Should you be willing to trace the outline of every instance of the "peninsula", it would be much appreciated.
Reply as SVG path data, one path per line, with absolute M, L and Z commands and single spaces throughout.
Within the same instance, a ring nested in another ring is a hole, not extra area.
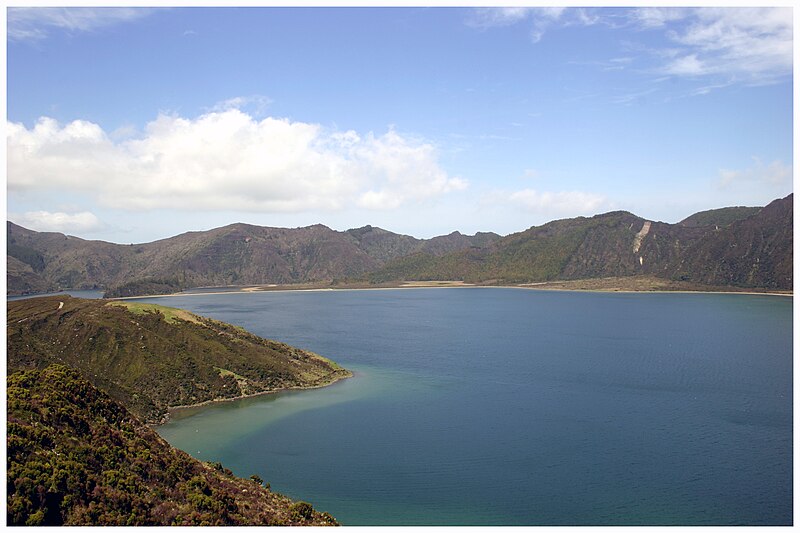
M 317 354 L 254 335 L 240 328 L 181 310 L 154 305 L 79 299 L 61 295 L 8 302 L 7 325 L 8 369 L 8 487 L 9 523 L 20 525 L 268 525 L 336 525 L 335 519 L 303 502 L 294 502 L 270 491 L 257 474 L 250 481 L 238 478 L 220 464 L 204 464 L 171 447 L 148 426 L 166 421 L 171 408 L 292 389 L 321 387 L 351 376 L 350 372 Z

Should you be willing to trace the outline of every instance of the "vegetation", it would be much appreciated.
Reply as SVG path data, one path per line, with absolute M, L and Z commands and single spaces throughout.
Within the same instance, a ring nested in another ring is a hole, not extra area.
M 9 302 L 7 329 L 8 367 L 10 371 L 47 367 L 53 363 L 65 364 L 77 370 L 94 385 L 125 405 L 133 413 L 149 423 L 163 422 L 168 415 L 168 408 L 292 388 L 304 388 L 322 386 L 349 376 L 349 372 L 319 355 L 281 343 L 261 338 L 234 326 L 175 309 L 149 304 L 87 300 L 59 295 Z
M 260 478 L 255 482 L 235 477 L 220 464 L 205 464 L 172 447 L 110 397 L 93 386 L 77 372 L 56 363 L 43 369 L 13 373 L 7 377 L 8 430 L 7 435 L 7 525 L 336 525 L 336 521 L 328 514 L 316 512 L 307 502 L 294 502 L 261 486 Z
M 201 323 L 199 317 L 187 311 L 180 309 L 154 304 L 138 302 L 120 301 L 114 301 L 109 304 L 123 307 L 135 315 L 143 315 L 147 313 L 154 314 L 160 314 L 167 323 L 176 323 L 177 320 L 181 320 L 194 323 Z
M 698 227 L 709 226 L 726 227 L 733 223 L 747 218 L 758 213 L 762 207 L 748 207 L 738 206 L 736 207 L 729 207 L 704 211 L 696 213 L 679 222 L 680 225 L 688 227 Z
M 181 291 L 183 287 L 177 279 L 167 280 L 158 280 L 150 278 L 146 279 L 132 281 L 109 289 L 105 292 L 104 297 L 108 298 L 129 297 L 143 295 L 171 294 Z
M 608 275 L 615 271 L 624 274 L 635 274 L 635 258 L 631 251 L 631 243 L 642 222 L 630 213 L 618 212 L 588 218 L 580 218 L 556 221 L 505 237 L 486 248 L 473 248 L 439 256 L 419 254 L 395 260 L 368 277 L 375 284 L 396 279 L 433 280 L 461 280 L 473 283 L 521 283 L 559 279 Z
M 483 246 L 498 238 L 496 234 L 484 233 L 468 236 L 455 232 L 449 235 L 423 240 L 369 226 L 344 232 L 335 231 L 322 225 L 291 229 L 235 224 L 202 232 L 191 232 L 155 242 L 135 245 L 123 245 L 87 240 L 56 233 L 35 232 L 7 222 L 8 255 L 23 265 L 30 263 L 37 265 L 35 274 L 52 289 L 105 287 L 108 297 L 119 297 L 171 293 L 186 288 L 206 286 L 276 284 L 297 284 L 357 278 L 382 266 L 387 261 L 413 252 L 423 252 L 438 255 L 473 246 Z M 20 294 L 32 291 L 24 278 L 9 277 L 8 294 Z
M 634 253 L 634 240 L 646 221 L 627 212 L 614 212 L 587 218 L 581 217 L 556 221 L 501 238 L 487 247 L 456 251 L 439 256 L 418 253 L 390 261 L 381 268 L 367 275 L 365 279 L 375 284 L 407 280 L 460 280 L 471 283 L 492 284 L 519 284 L 631 276 L 651 276 L 679 282 L 687 282 L 698 288 L 729 287 L 791 290 L 793 286 L 792 268 L 793 194 L 762 208 L 735 208 L 699 214 L 693 221 L 676 225 L 653 222 L 639 249 Z
M 8 254 L 7 259 L 7 285 L 11 288 L 10 291 L 19 294 L 27 294 L 48 292 L 52 290 L 56 287 L 38 273 L 34 271 L 30 265 Z

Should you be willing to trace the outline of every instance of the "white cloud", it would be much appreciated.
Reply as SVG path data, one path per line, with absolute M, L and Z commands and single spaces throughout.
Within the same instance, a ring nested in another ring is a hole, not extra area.
M 746 169 L 739 170 L 721 169 L 719 173 L 718 187 L 725 189 L 740 184 L 755 185 L 762 187 L 766 186 L 769 187 L 780 188 L 791 185 L 793 176 L 792 165 L 784 165 L 782 161 L 777 160 L 767 165 L 762 162 L 760 158 L 753 157 L 754 164 Z
M 8 7 L 7 12 L 7 31 L 8 39 L 12 41 L 37 41 L 46 38 L 52 29 L 59 29 L 71 32 L 85 32 L 144 17 L 152 13 L 155 9 L 149 8 L 87 7 L 56 8 L 52 7 Z
M 513 25 L 525 21 L 529 21 L 531 25 L 530 38 L 535 43 L 539 42 L 547 31 L 555 26 L 571 26 L 575 25 L 586 26 L 595 24 L 600 20 L 600 16 L 584 8 L 548 7 L 507 7 L 505 8 L 478 8 L 471 11 L 466 24 L 474 28 L 483 29 Z
M 255 115 L 261 115 L 273 101 L 271 98 L 260 95 L 253 95 L 249 96 L 239 96 L 227 99 L 217 103 L 207 110 L 213 112 L 221 112 L 233 109 L 244 110 L 248 108 L 252 108 Z
M 472 27 L 483 29 L 511 25 L 526 19 L 531 13 L 533 8 L 525 7 L 507 7 L 503 8 L 478 8 L 471 11 L 465 23 Z
M 9 213 L 9 219 L 22 226 L 37 231 L 49 231 L 65 233 L 75 233 L 91 231 L 99 229 L 103 226 L 101 222 L 93 213 L 84 211 L 70 214 L 62 212 L 33 211 L 20 214 Z
M 207 113 L 194 119 L 163 115 L 148 124 L 141 138 L 116 140 L 96 124 L 79 120 L 63 125 L 50 118 L 41 118 L 31 130 L 19 123 L 7 123 L 8 192 L 65 190 L 93 195 L 105 206 L 135 210 L 166 208 L 190 210 L 240 210 L 256 212 L 296 212 L 353 208 L 390 209 L 406 204 L 422 202 L 467 187 L 466 181 L 450 176 L 439 166 L 437 148 L 425 140 L 402 135 L 391 129 L 382 135 L 327 130 L 318 125 L 268 117 L 260 121 L 236 108 Z
M 643 8 L 632 11 L 632 19 L 644 29 L 657 29 L 667 30 L 666 36 L 679 48 L 668 49 L 667 62 L 658 69 L 661 74 L 687 77 L 718 76 L 732 78 L 744 84 L 760 84 L 771 83 L 784 76 L 791 75 L 793 63 L 793 21 L 791 8 L 764 7 L 760 8 Z
M 493 201 L 497 203 L 509 203 L 530 212 L 542 215 L 553 216 L 568 216 L 591 215 L 597 214 L 602 208 L 607 207 L 607 201 L 604 196 L 580 191 L 560 191 L 556 192 L 535 190 L 530 188 L 509 192 L 496 191 L 493 195 Z
M 655 49 L 641 45 L 635 46 L 641 51 L 649 51 L 658 64 L 649 71 L 657 76 L 692 78 L 713 78 L 713 83 L 706 83 L 705 88 L 716 88 L 735 84 L 758 85 L 774 83 L 792 74 L 793 60 L 793 20 L 791 7 L 730 7 L 726 8 L 648 7 L 628 9 L 594 8 L 488 8 L 471 10 L 467 25 L 481 29 L 507 26 L 521 23 L 530 24 L 532 42 L 539 42 L 547 32 L 571 26 L 589 26 L 600 24 L 613 28 L 626 28 L 662 33 L 670 45 Z M 626 58 L 626 63 L 588 61 L 607 70 L 623 70 L 634 58 Z
M 631 19 L 644 28 L 660 28 L 671 22 L 683 19 L 689 15 L 689 9 L 685 8 L 671 8 L 645 7 L 636 9 L 631 12 Z

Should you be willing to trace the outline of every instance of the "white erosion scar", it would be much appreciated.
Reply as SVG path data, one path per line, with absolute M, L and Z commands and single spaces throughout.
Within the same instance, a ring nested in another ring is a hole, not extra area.
M 645 221 L 641 229 L 635 236 L 633 244 L 633 253 L 637 254 L 639 250 L 644 238 L 648 233 L 650 229 L 651 225 L 651 221 Z M 640 255 L 639 259 L 640 265 L 643 264 L 643 259 Z

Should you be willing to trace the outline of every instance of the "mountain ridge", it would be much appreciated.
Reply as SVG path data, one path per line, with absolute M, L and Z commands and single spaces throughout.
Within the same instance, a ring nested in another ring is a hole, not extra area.
M 648 275 L 715 286 L 731 286 L 791 289 L 793 281 L 786 271 L 791 261 L 793 194 L 760 208 L 724 208 L 700 212 L 674 224 L 648 220 L 626 211 L 614 211 L 591 216 L 556 220 L 504 236 L 482 231 L 470 236 L 457 231 L 424 240 L 368 225 L 339 232 L 321 224 L 295 228 L 275 228 L 236 223 L 205 231 L 188 232 L 149 243 L 125 245 L 85 240 L 52 232 L 38 233 L 7 222 L 8 295 L 71 288 L 106 288 L 108 296 L 130 296 L 175 292 L 191 287 L 319 283 L 334 286 L 347 282 L 386 283 L 413 280 L 459 280 L 480 283 L 520 283 L 614 276 Z M 742 261 L 735 258 L 730 249 L 749 250 Z M 725 259 L 720 267 L 712 251 Z

